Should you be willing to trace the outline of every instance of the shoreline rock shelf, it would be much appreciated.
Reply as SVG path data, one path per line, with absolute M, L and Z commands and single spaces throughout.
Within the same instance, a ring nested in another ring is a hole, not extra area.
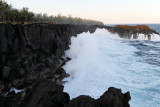
M 120 89 L 118 89 L 111 87 L 98 99 L 94 99 L 89 96 L 83 95 L 80 96 L 71 100 L 70 99 L 69 94 L 65 92 L 63 92 L 63 86 L 61 85 L 57 85 L 56 83 L 49 80 L 37 80 L 32 84 L 31 88 L 21 93 L 19 93 L 9 97 L 4 97 L 0 96 L 0 106 L 3 107 L 129 107 L 129 103 L 128 103 L 131 98 L 129 92 L 123 94 Z

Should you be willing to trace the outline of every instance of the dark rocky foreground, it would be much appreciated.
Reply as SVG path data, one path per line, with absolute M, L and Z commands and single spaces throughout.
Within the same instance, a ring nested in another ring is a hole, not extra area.
M 59 85 L 56 85 L 55 83 L 48 80 L 37 80 L 32 84 L 31 88 L 21 93 L 17 94 L 13 96 L 3 97 L 1 95 L 0 100 L 0 106 L 3 107 L 18 107 L 16 106 L 23 107 L 129 107 L 128 101 L 131 99 L 129 92 L 122 94 L 121 90 L 111 87 L 98 99 L 94 99 L 89 96 L 82 95 L 78 97 L 71 100 L 68 94 L 68 93 L 63 92 L 63 86 Z
M 94 99 L 88 96 L 80 96 L 70 101 L 69 95 L 63 92 L 63 88 L 62 84 L 64 83 L 63 78 L 70 76 L 61 67 L 71 58 L 62 58 L 64 51 L 68 49 L 70 44 L 70 38 L 79 34 L 83 32 L 87 32 L 94 33 L 97 28 L 105 28 L 113 33 L 117 33 L 124 36 L 132 34 L 145 33 L 146 35 L 150 35 L 155 32 L 149 30 L 148 32 L 142 32 L 119 28 L 103 26 L 96 26 L 74 25 L 60 25 L 40 24 L 20 25 L 4 24 L 0 24 L 0 85 L 0 107 L 7 107 L 5 106 L 13 107 L 22 106 L 33 107 L 37 106 L 44 107 L 52 106 L 55 107 L 112 107 L 116 106 L 123 107 L 129 107 L 128 101 L 130 100 L 130 96 L 129 92 L 123 94 L 120 89 L 113 88 L 109 88 L 99 99 Z M 11 87 L 15 87 L 17 89 L 23 89 L 23 92 L 17 94 L 13 91 L 9 91 Z

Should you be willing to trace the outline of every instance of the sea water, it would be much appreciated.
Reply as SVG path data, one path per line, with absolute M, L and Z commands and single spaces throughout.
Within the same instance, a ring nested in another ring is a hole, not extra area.
M 71 76 L 65 80 L 69 81 L 64 84 L 64 90 L 70 94 L 71 99 L 76 97 L 80 95 L 89 95 L 93 98 L 97 99 L 110 87 L 114 87 L 122 89 L 122 93 L 129 91 L 131 95 L 131 99 L 129 103 L 130 103 L 131 107 L 160 107 L 160 43 L 160 39 L 159 35 L 154 34 L 150 41 L 145 38 L 143 34 L 139 35 L 140 36 L 137 40 L 131 39 L 125 39 L 121 38 L 116 34 L 112 34 L 105 29 L 97 29 L 95 33 L 91 34 L 89 33 L 83 33 L 71 38 L 71 42 L 70 49 L 66 51 L 66 56 L 71 58 L 72 60 L 68 61 L 63 67 Z

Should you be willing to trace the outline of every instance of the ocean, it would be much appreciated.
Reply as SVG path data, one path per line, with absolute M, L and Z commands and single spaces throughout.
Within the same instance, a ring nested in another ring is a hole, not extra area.
M 156 31 L 160 34 L 160 24 L 145 24 L 147 25 L 152 29 Z
M 76 97 L 80 95 L 89 95 L 93 98 L 97 99 L 110 87 L 114 87 L 122 89 L 122 93 L 129 91 L 131 95 L 131 99 L 129 103 L 130 103 L 131 107 L 160 107 L 160 36 L 155 34 L 153 35 L 151 40 L 146 39 L 142 33 L 138 39 L 125 39 L 121 38 L 116 34 L 112 34 L 104 29 L 97 29 L 95 33 L 91 34 L 89 32 L 80 34 L 76 37 L 71 37 L 71 42 L 70 49 L 65 52 L 66 56 L 71 58 L 72 60 L 68 61 L 63 67 L 68 73 L 72 75 L 64 80 L 69 81 L 64 84 L 64 90 L 70 94 L 71 99 Z M 152 25 L 151 23 L 150 27 L 160 33 L 160 25 L 158 24 Z

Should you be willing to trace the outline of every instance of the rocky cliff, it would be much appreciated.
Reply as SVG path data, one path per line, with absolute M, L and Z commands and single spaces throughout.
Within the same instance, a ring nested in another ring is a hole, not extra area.
M 139 34 L 143 34 L 148 38 L 146 39 L 151 40 L 151 36 L 154 34 L 160 34 L 146 25 L 138 25 L 134 26 L 122 25 L 117 25 L 113 27 L 106 27 L 106 29 L 110 32 L 114 34 L 115 33 L 117 33 L 121 39 L 122 38 L 131 39 L 131 38 L 136 39 L 138 38 Z
M 97 27 L 106 29 L 112 33 L 117 33 L 120 37 L 125 38 L 131 38 L 132 34 L 135 39 L 138 35 L 138 34 L 142 33 L 148 36 L 148 38 L 154 33 L 158 33 L 151 29 L 147 26 L 143 25 L 134 26 L 118 25 L 114 27 L 102 26 L 96 26 L 74 25 L 64 25 L 44 24 L 40 24 L 20 25 L 4 24 L 0 24 L 0 72 L 0 80 L 4 81 L 9 82 L 13 80 L 21 78 L 32 73 L 36 74 L 36 75 L 42 72 L 55 72 L 63 65 L 65 61 L 62 57 L 64 55 L 64 51 L 68 49 L 69 48 L 70 40 L 71 37 L 83 32 L 87 32 L 88 31 L 92 33 L 96 30 Z M 63 71 L 61 68 L 61 72 Z
M 0 71 L 1 69 L 0 75 L 0 79 L 8 82 L 16 79 L 28 74 L 36 72 L 47 71 L 54 71 L 56 66 L 61 63 L 63 62 L 62 55 L 64 55 L 64 51 L 69 48 L 70 40 L 71 36 L 75 36 L 80 33 L 89 31 L 90 32 L 94 32 L 96 28 L 95 26 L 91 26 L 65 25 L 59 25 L 39 24 L 23 25 L 1 24 L 0 25 Z
M 80 96 L 70 101 L 69 95 L 63 91 L 63 78 L 70 76 L 63 70 L 65 69 L 61 68 L 69 58 L 62 58 L 64 51 L 68 49 L 69 47 L 71 37 L 83 32 L 88 32 L 92 33 L 95 32 L 96 28 L 104 28 L 113 33 L 117 33 L 120 37 L 125 38 L 129 38 L 133 35 L 137 36 L 138 34 L 142 33 L 149 36 L 156 32 L 150 29 L 136 28 L 117 26 L 118 27 L 100 26 L 96 26 L 74 25 L 64 25 L 42 24 L 19 25 L 5 24 L 0 24 L 0 107 L 6 106 L 13 107 L 21 106 L 19 107 L 28 106 L 38 106 L 45 107 L 49 106 L 60 107 L 115 107 L 128 107 L 129 105 L 128 103 L 131 98 L 129 92 L 123 94 L 120 89 L 117 89 L 112 87 L 107 90 L 99 99 L 94 99 L 88 96 Z M 17 94 L 13 91 L 8 92 L 11 87 L 14 87 L 18 89 L 23 89 L 23 92 Z
M 129 103 L 128 103 L 131 98 L 129 92 L 123 94 L 120 89 L 118 89 L 111 87 L 98 99 L 94 99 L 89 96 L 82 95 L 78 97 L 71 100 L 68 94 L 68 93 L 63 92 L 63 86 L 59 85 L 57 85 L 53 82 L 48 80 L 36 80 L 31 86 L 31 88 L 26 89 L 24 92 L 16 94 L 10 94 L 10 96 L 6 97 L 0 96 L 0 106 L 3 107 L 129 107 Z
M 64 54 L 65 50 L 69 49 L 70 41 L 71 37 L 83 32 L 87 32 L 94 33 L 97 28 L 104 28 L 113 33 L 117 33 L 120 37 L 125 38 L 131 38 L 132 35 L 137 36 L 141 33 L 147 35 L 148 37 L 155 33 L 158 34 L 158 33 L 145 26 L 132 27 L 128 26 L 118 26 L 114 27 L 104 26 L 96 26 L 74 25 L 65 25 L 43 24 L 17 25 L 7 24 L 0 24 L 0 106 L 3 107 L 7 106 L 12 107 L 18 107 L 16 106 L 24 107 L 37 106 L 46 107 L 50 106 L 57 107 L 115 107 L 128 107 L 130 103 L 128 103 L 131 98 L 129 92 L 123 94 L 120 89 L 118 89 L 111 87 L 98 99 L 94 99 L 89 96 L 80 96 L 71 100 L 70 99 L 68 94 L 63 91 L 63 78 L 70 76 L 64 70 L 61 66 L 63 66 L 67 60 L 70 60 L 70 58 L 61 58 Z M 16 94 L 15 91 L 9 91 L 12 86 L 18 89 L 23 89 L 23 92 Z

